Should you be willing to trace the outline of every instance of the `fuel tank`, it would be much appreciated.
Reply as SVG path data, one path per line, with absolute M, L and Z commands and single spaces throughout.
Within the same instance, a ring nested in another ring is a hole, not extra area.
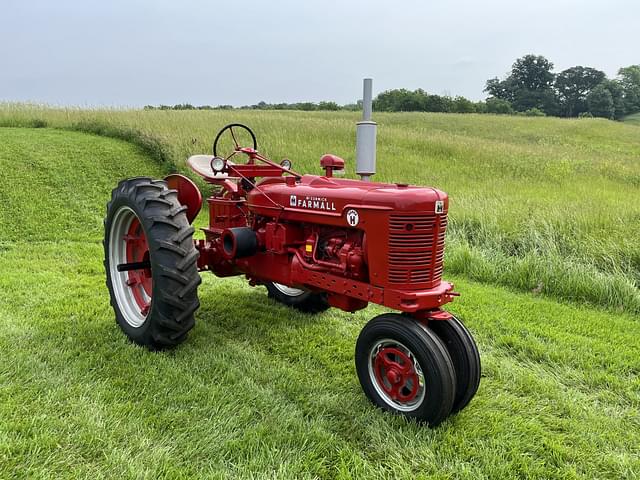
M 304 175 L 298 180 L 292 177 L 266 179 L 248 194 L 248 208 L 253 214 L 276 218 L 286 222 L 329 225 L 342 228 L 353 228 L 363 230 L 366 238 L 365 259 L 369 267 L 369 281 L 374 285 L 413 289 L 431 288 L 440 284 L 444 246 L 444 236 L 447 222 L 448 198 L 446 193 L 434 188 L 382 183 Z

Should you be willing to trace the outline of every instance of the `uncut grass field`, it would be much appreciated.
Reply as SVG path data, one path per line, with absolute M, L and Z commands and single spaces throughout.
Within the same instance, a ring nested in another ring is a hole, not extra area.
M 0 190 L 0 473 L 1 478 L 638 478 L 640 470 L 640 129 L 635 125 L 588 119 L 574 120 L 435 114 L 379 114 L 378 179 L 437 186 L 451 195 L 445 277 L 454 281 L 462 296 L 448 308 L 463 319 L 477 339 L 483 360 L 483 379 L 477 396 L 465 410 L 433 431 L 373 409 L 360 389 L 352 362 L 355 340 L 364 323 L 384 309 L 374 306 L 353 315 L 333 310 L 317 316 L 298 314 L 269 300 L 263 287 L 252 288 L 240 279 L 221 280 L 205 273 L 196 325 L 185 344 L 171 352 L 151 353 L 130 343 L 116 327 L 104 282 L 101 239 L 105 204 L 118 179 L 138 175 L 161 176 L 171 169 L 182 170 L 187 154 L 207 152 L 216 130 L 234 120 L 254 127 L 261 149 L 275 158 L 289 157 L 297 170 L 317 173 L 320 154 L 331 152 L 345 157 L 352 177 L 356 115 L 346 113 L 89 111 L 7 105 L 0 107 L 0 163 L 5 187 Z
M 626 117 L 625 117 L 624 121 L 629 124 L 638 125 L 640 125 L 640 113 L 635 113 L 637 114 L 630 115 Z

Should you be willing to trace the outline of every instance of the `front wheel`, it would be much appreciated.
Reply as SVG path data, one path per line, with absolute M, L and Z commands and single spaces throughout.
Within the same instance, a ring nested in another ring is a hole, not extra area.
M 414 320 L 398 314 L 383 314 L 372 319 L 361 332 L 356 343 L 355 359 L 356 369 L 362 388 L 369 399 L 377 406 L 385 410 L 410 417 L 433 427 L 439 424 L 450 414 L 454 402 L 456 377 L 452 361 L 446 348 L 437 336 L 430 331 L 422 328 Z
M 478 390 L 481 376 L 481 362 L 477 346 L 471 334 L 459 319 L 454 316 L 451 320 L 438 320 L 428 322 L 428 328 L 435 333 L 445 345 L 453 363 L 456 374 L 456 393 L 452 413 L 456 413 L 467 406 Z
M 290 287 L 274 282 L 269 282 L 265 284 L 269 296 L 277 301 L 286 305 L 297 309 L 306 313 L 317 313 L 325 311 L 330 307 L 325 293 L 316 293 L 306 290 Z
M 167 188 L 166 182 L 147 178 L 136 178 L 120 182 L 107 206 L 104 247 L 107 284 L 117 323 L 127 336 L 134 342 L 152 349 L 158 349 L 175 346 L 186 338 L 187 333 L 194 325 L 194 312 L 199 306 L 197 288 L 201 281 L 196 265 L 198 253 L 193 244 L 192 236 L 194 229 L 190 226 L 185 213 L 187 208 L 179 203 L 176 191 Z

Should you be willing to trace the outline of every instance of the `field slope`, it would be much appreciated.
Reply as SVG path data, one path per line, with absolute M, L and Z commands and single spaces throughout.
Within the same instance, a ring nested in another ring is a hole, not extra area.
M 162 176 L 161 167 L 131 144 L 79 133 L 47 129 L 0 128 L 0 165 L 7 188 L 0 189 L 0 337 L 0 478 L 508 478 L 636 478 L 640 472 L 640 322 L 631 314 L 567 304 L 478 283 L 449 274 L 464 295 L 450 309 L 462 317 L 477 337 L 484 364 L 482 387 L 468 408 L 432 431 L 373 409 L 360 391 L 352 361 L 355 338 L 365 322 L 381 310 L 375 306 L 354 315 L 333 311 L 314 317 L 295 313 L 267 299 L 265 291 L 235 279 L 223 281 L 205 274 L 196 326 L 185 345 L 171 352 L 154 354 L 130 344 L 117 329 L 109 306 L 101 261 L 102 215 L 111 188 L 122 177 L 141 175 Z
M 435 186 L 449 192 L 451 203 L 446 264 L 448 272 L 529 292 L 534 290 L 556 298 L 612 308 L 640 314 L 640 243 L 637 238 L 640 213 L 640 141 L 637 126 L 600 119 L 527 118 L 507 116 L 406 113 L 398 114 L 375 113 L 379 126 L 377 180 Z M 354 176 L 355 113 L 335 112 L 232 111 L 118 111 L 64 110 L 22 106 L 0 105 L 0 125 L 47 125 L 120 137 L 137 142 L 164 165 L 182 168 L 189 154 L 210 152 L 213 135 L 225 124 L 239 122 L 248 124 L 257 132 L 259 148 L 275 159 L 290 158 L 299 172 L 320 173 L 319 157 L 329 151 L 347 159 L 347 175 Z
M 635 125 L 640 125 L 640 113 L 635 113 L 637 114 L 630 115 L 624 118 L 624 122 Z

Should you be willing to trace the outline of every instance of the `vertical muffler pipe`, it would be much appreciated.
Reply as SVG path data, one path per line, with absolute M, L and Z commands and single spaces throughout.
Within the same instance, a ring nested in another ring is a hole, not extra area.
M 363 95 L 363 120 L 357 123 L 356 138 L 356 173 L 360 176 L 363 181 L 370 181 L 370 177 L 376 173 L 376 144 L 377 124 L 371 119 L 372 115 L 372 79 L 364 78 Z

